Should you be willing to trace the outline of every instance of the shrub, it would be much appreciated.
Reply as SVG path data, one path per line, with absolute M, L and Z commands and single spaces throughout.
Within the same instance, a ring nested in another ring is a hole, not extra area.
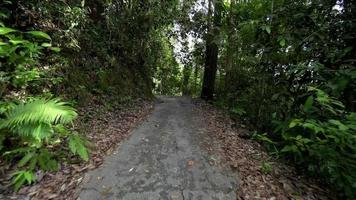
M 5 113 L 5 118 L 0 120 L 1 140 L 1 150 L 5 158 L 9 161 L 13 161 L 17 162 L 17 171 L 12 174 L 15 190 L 17 190 L 26 182 L 30 184 L 35 181 L 36 177 L 34 172 L 37 168 L 46 171 L 58 170 L 58 163 L 60 148 L 57 148 L 63 143 L 67 142 L 69 148 L 72 153 L 80 156 L 83 160 L 88 161 L 88 151 L 86 147 L 87 143 L 82 137 L 66 128 L 65 125 L 71 123 L 77 115 L 76 111 L 66 103 L 56 99 L 47 100 L 39 98 L 35 98 L 26 103 L 20 103 L 9 108 Z M 3 142 L 7 140 L 8 146 Z
M 18 190 L 25 183 L 31 184 L 36 180 L 35 171 L 39 169 L 46 171 L 58 170 L 58 162 L 62 159 L 63 143 L 67 143 L 69 151 L 87 161 L 88 159 L 87 141 L 77 133 L 69 130 L 67 127 L 77 116 L 75 109 L 58 99 L 47 99 L 36 97 L 29 98 L 29 96 L 40 94 L 45 94 L 45 87 L 40 86 L 42 83 L 49 84 L 48 80 L 54 81 L 58 78 L 52 79 L 48 75 L 49 70 L 39 64 L 39 60 L 45 49 L 47 49 L 58 52 L 60 48 L 52 47 L 51 38 L 48 34 L 38 31 L 31 31 L 23 32 L 7 27 L 0 20 L 0 57 L 1 61 L 0 65 L 1 69 L 0 74 L 0 152 L 2 156 L 10 165 L 16 163 L 16 171 L 12 174 L 15 190 Z
M 344 193 L 347 197 L 351 199 L 355 198 L 356 180 L 356 137 L 355 133 L 356 129 L 356 113 L 348 113 L 344 111 L 344 107 L 342 103 L 326 94 L 324 91 L 314 88 L 308 90 L 313 94 L 308 97 L 303 107 L 300 115 L 284 123 L 282 123 L 277 127 L 277 131 L 281 133 L 282 141 L 282 146 L 280 154 L 292 160 L 301 166 L 306 167 L 308 171 L 319 175 Z

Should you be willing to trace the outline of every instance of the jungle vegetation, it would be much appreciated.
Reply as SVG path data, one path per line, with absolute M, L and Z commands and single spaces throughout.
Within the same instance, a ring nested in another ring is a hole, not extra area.
M 273 155 L 292 163 L 307 175 L 317 178 L 337 191 L 342 198 L 354 199 L 356 194 L 356 68 L 356 2 L 349 0 L 145 0 L 62 0 L 55 1 L 41 0 L 0 0 L 0 149 L 1 159 L 18 167 L 13 176 L 13 183 L 17 191 L 23 184 L 31 184 L 36 180 L 35 171 L 39 169 L 46 170 L 56 170 L 58 163 L 74 155 L 86 162 L 89 158 L 88 142 L 83 134 L 74 131 L 72 124 L 77 115 L 76 107 L 83 107 L 93 102 L 93 97 L 101 97 L 97 103 L 108 102 L 124 102 L 136 98 L 151 98 L 157 95 L 188 95 L 204 99 L 227 111 L 236 120 L 247 124 L 257 132 L 251 137 L 260 140 Z M 65 148 L 55 148 L 64 144 Z

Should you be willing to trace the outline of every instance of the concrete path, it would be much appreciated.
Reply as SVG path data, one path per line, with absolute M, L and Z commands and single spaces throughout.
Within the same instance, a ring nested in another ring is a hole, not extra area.
M 161 97 L 149 119 L 134 130 L 130 138 L 126 141 L 110 156 L 109 156 L 101 167 L 89 173 L 91 178 L 84 186 L 79 198 L 81 200 L 117 199 L 118 200 L 236 200 L 235 192 L 237 185 L 236 181 L 232 173 L 210 165 L 208 161 L 208 155 L 202 151 L 199 145 L 200 138 L 204 135 L 204 122 L 198 120 L 196 115 L 193 111 L 193 105 L 189 99 L 184 97 Z

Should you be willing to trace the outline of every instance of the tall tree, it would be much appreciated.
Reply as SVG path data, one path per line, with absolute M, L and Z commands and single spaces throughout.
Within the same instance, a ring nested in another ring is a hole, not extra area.
M 185 95 L 190 95 L 189 81 L 191 73 L 191 64 L 189 63 L 187 64 L 185 64 L 183 68 L 183 73 L 182 90 L 182 94 Z
M 226 59 L 225 57 L 225 70 L 224 93 L 228 93 L 227 92 L 232 90 L 234 88 L 231 88 L 233 75 L 232 72 L 234 54 L 234 50 L 233 46 L 235 42 L 235 31 L 234 24 L 235 26 L 234 17 L 235 0 L 231 0 L 230 6 L 227 17 L 226 22 L 226 27 L 225 27 L 227 34 Z
M 214 90 L 216 74 L 217 70 L 218 52 L 218 41 L 221 24 L 221 18 L 222 2 L 219 0 L 209 0 L 208 7 L 208 18 L 207 27 L 206 42 L 205 65 L 203 81 L 201 96 L 202 99 L 208 100 L 212 100 L 214 96 Z M 213 23 L 211 22 L 211 18 L 213 18 Z M 212 12 L 214 14 L 212 17 Z

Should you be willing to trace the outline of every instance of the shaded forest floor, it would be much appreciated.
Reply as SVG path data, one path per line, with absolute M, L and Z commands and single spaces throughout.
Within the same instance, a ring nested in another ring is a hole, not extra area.
M 240 124 L 236 125 L 226 114 L 211 105 L 199 100 L 194 100 L 193 111 L 205 126 L 203 135 L 199 133 L 201 140 L 199 143 L 202 149 L 206 150 L 209 157 L 208 162 L 212 165 L 235 171 L 238 184 L 236 193 L 238 199 L 266 199 L 270 200 L 277 199 L 332 199 L 326 190 L 297 173 L 294 168 L 270 157 L 266 151 L 256 142 L 246 138 L 246 132 L 249 132 Z M 39 179 L 39 183 L 32 186 L 25 187 L 15 194 L 10 194 L 0 197 L 4 198 L 15 199 L 75 199 L 80 195 L 82 183 L 88 181 L 89 178 L 87 172 L 101 166 L 105 157 L 110 154 L 124 141 L 129 137 L 132 129 L 145 119 L 153 109 L 153 103 L 142 100 L 138 100 L 121 108 L 114 108 L 108 109 L 101 106 L 92 105 L 80 110 L 81 115 L 78 121 L 77 127 L 92 141 L 93 145 L 90 162 L 85 164 L 75 163 L 69 163 L 63 164 L 58 172 L 38 174 Z
M 0 195 L 0 199 L 19 199 L 48 200 L 53 199 L 68 200 L 75 199 L 79 195 L 81 183 L 86 179 L 85 173 L 89 170 L 95 169 L 103 163 L 104 158 L 108 155 L 129 136 L 131 130 L 135 127 L 149 114 L 153 107 L 152 102 L 140 99 L 126 104 L 126 103 L 118 107 L 116 106 L 112 107 L 107 105 L 98 105 L 93 103 L 88 106 L 79 109 L 80 116 L 77 122 L 76 126 L 79 131 L 87 136 L 91 142 L 92 148 L 90 161 L 87 163 L 65 163 L 61 165 L 59 171 L 50 173 L 37 172 L 38 181 L 35 185 L 23 187 L 19 192 L 10 194 Z M 10 180 L 2 180 L 4 184 Z
M 203 144 L 209 153 L 217 158 L 221 158 L 221 160 L 214 160 L 220 165 L 232 168 L 238 173 L 239 188 L 236 190 L 238 199 L 254 199 L 271 200 L 278 199 L 282 200 L 287 199 L 306 199 L 310 200 L 317 199 L 334 199 L 327 190 L 318 185 L 315 181 L 309 179 L 297 173 L 295 169 L 268 155 L 267 151 L 257 142 L 246 137 L 251 131 L 247 130 L 241 123 L 237 123 L 231 120 L 228 115 L 203 101 L 195 100 L 197 110 L 204 119 L 207 126 L 208 134 Z

